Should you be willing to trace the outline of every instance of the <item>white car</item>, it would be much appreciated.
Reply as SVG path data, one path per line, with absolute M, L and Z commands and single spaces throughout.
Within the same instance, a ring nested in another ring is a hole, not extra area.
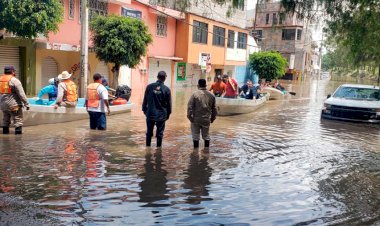
M 380 123 L 380 90 L 379 86 L 364 85 L 354 84 L 344 84 L 337 88 L 333 95 L 328 95 L 323 107 L 321 115 L 322 118 L 329 119 L 352 121 L 361 122 Z

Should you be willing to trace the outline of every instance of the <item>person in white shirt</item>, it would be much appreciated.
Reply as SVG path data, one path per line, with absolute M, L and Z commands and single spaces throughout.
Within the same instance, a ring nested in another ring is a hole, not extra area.
M 85 103 L 86 109 L 89 114 L 90 118 L 90 129 L 106 130 L 106 113 L 105 115 L 106 109 L 109 116 L 110 110 L 108 99 L 108 92 L 106 88 L 102 83 L 102 77 L 99 73 L 93 74 L 94 83 L 89 84 L 87 88 L 86 98 Z

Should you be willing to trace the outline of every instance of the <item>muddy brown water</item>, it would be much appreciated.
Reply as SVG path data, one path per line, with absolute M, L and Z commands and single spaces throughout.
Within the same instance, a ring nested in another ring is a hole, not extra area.
M 141 93 L 135 93 L 134 100 L 137 104 L 131 113 L 108 117 L 108 131 L 89 131 L 87 120 L 61 124 L 26 127 L 22 136 L 0 135 L 0 191 L 8 196 L 20 198 L 45 210 L 48 216 L 68 225 L 288 225 L 380 225 L 380 127 L 375 125 L 320 120 L 320 111 L 327 94 L 332 92 L 339 84 L 334 82 L 314 81 L 287 83 L 286 87 L 298 94 L 282 101 L 271 101 L 251 114 L 229 117 L 219 117 L 211 127 L 212 142 L 209 152 L 203 150 L 193 151 L 189 123 L 186 117 L 186 105 L 192 91 L 189 87 L 173 92 L 173 114 L 167 124 L 162 150 L 145 148 L 145 119 L 140 109 Z M 12 215 L 12 209 L 7 208 L 7 213 Z

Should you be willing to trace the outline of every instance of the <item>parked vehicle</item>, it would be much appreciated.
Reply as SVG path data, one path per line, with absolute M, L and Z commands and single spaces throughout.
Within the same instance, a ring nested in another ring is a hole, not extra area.
M 380 88 L 377 86 L 366 85 L 352 84 L 344 84 L 337 88 L 333 95 L 328 95 L 321 113 L 322 118 L 338 120 L 344 120 L 348 121 L 361 122 L 380 123 Z

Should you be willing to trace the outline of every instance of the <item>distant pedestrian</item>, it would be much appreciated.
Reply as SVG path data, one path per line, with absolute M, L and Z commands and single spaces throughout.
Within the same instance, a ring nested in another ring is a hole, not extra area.
M 85 103 L 86 109 L 89 114 L 90 118 L 90 129 L 106 130 L 106 109 L 110 115 L 110 109 L 108 99 L 108 92 L 104 85 L 102 85 L 102 77 L 99 73 L 93 74 L 94 83 L 89 84 L 87 87 L 87 93 Z
M 193 93 L 188 103 L 187 113 L 187 117 L 191 123 L 191 128 L 194 148 L 199 148 L 200 132 L 202 135 L 202 137 L 205 143 L 205 148 L 208 148 L 210 144 L 210 139 L 209 132 L 210 124 L 215 120 L 217 115 L 216 102 L 215 96 L 211 92 L 207 91 L 206 86 L 206 79 L 199 79 L 198 84 L 198 90 Z
M 55 103 L 54 107 L 56 110 L 59 106 L 63 106 L 69 108 L 76 107 L 78 97 L 77 88 L 76 84 L 69 78 L 73 75 L 66 72 L 68 71 L 63 71 L 57 78 L 61 81 L 58 85 L 58 93 L 56 101 L 56 105 Z
M 157 76 L 158 80 L 154 83 L 149 84 L 146 88 L 143 102 L 142 106 L 142 110 L 146 117 L 147 128 L 146 139 L 146 146 L 151 146 L 151 140 L 153 133 L 154 125 L 157 128 L 156 133 L 157 143 L 157 147 L 162 147 L 162 141 L 165 128 L 165 122 L 169 119 L 171 112 L 171 93 L 169 88 L 164 85 L 167 76 L 165 71 L 160 71 Z
M 11 119 L 13 119 L 15 128 L 15 134 L 22 134 L 23 118 L 23 114 L 22 107 L 25 106 L 27 111 L 29 108 L 29 104 L 23 88 L 21 83 L 16 77 L 16 72 L 14 66 L 4 66 L 4 74 L 0 76 L 0 96 L 1 94 L 0 103 L 0 107 L 3 113 L 3 134 L 9 134 L 9 128 L 11 124 Z

